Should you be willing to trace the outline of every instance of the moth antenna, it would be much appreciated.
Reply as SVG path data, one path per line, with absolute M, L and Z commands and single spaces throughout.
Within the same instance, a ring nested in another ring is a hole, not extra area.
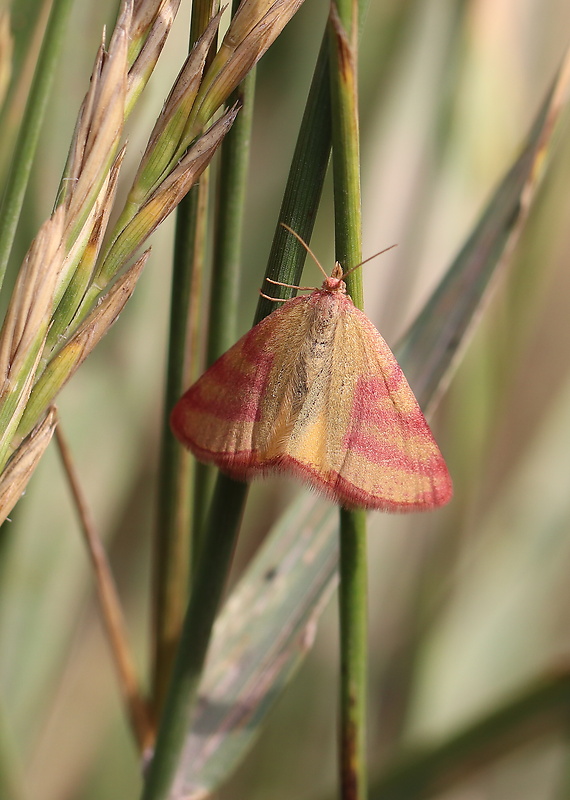
M 328 279 L 328 275 L 309 246 L 294 230 L 285 223 L 281 222 L 280 224 L 298 240 L 306 250 L 312 258 L 325 277 L 325 279 Z
M 260 296 L 273 302 L 285 302 L 287 301 L 283 298 L 275 298 L 268 295 L 267 295 L 260 290 L 259 291 Z
M 394 244 L 376 253 L 362 261 L 358 264 L 346 272 L 343 273 L 342 278 L 343 279 L 362 266 L 378 256 L 387 252 L 390 250 L 395 248 L 398 244 Z
M 312 291 L 317 287 L 304 287 L 281 282 L 268 278 L 264 280 L 273 284 L 289 288 L 295 288 L 293 289 Z

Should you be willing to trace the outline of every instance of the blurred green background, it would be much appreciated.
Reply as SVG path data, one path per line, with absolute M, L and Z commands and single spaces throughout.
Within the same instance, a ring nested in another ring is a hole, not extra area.
M 370 763 L 374 774 L 402 743 L 450 732 L 568 657 L 568 568 L 570 553 L 570 271 L 570 145 L 562 123 L 547 173 L 521 240 L 475 328 L 474 335 L 433 423 L 455 483 L 455 499 L 448 508 L 431 514 L 404 517 L 370 514 Z M 362 164 L 365 257 L 396 242 L 398 247 L 365 268 L 366 312 L 393 347 L 469 233 L 486 199 L 513 159 L 562 58 L 570 24 L 570 6 L 561 0 L 407 0 L 374 0 L 365 22 L 361 54 Z M 138 765 L 94 603 L 90 572 L 57 456 L 50 447 L 25 495 L 0 534 L 0 702 L 26 777 L 28 797 L 44 800 L 106 800 L 135 797 L 139 786 Z M 65 389 L 58 404 L 96 520 L 107 540 L 143 674 L 147 673 L 151 534 L 155 519 L 155 483 L 166 344 L 172 226 L 168 221 L 153 239 L 153 253 L 132 301 L 116 326 Z M 307 1 L 259 66 L 244 248 L 239 334 L 251 323 L 300 120 L 328 10 L 326 2 Z M 264 736 L 219 796 L 225 800 L 333 797 L 336 778 L 337 617 L 333 602 L 321 621 L 314 649 L 272 714 Z M 49 215 L 103 25 L 113 26 L 115 2 L 76 3 L 20 230 L 14 262 L 17 266 L 41 222 Z M 495 763 L 440 797 L 449 800 L 538 800 L 562 797 L 570 765 L 566 741 L 553 733 Z M 128 173 L 142 153 L 150 130 L 186 53 L 189 7 L 184 3 L 159 66 L 129 124 Z M 256 485 L 251 493 L 234 572 L 238 575 L 274 519 L 300 487 L 281 478 Z M 323 264 L 333 260 L 331 195 L 326 190 L 312 245 Z M 40 13 L 40 4 L 30 1 L 14 13 L 16 36 Z M 319 283 L 315 268 L 307 266 L 306 282 Z

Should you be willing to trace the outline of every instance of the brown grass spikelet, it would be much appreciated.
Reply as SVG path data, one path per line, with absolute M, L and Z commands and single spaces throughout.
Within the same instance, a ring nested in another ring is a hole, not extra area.
M 50 219 L 43 225 L 31 246 L 20 270 L 0 335 L 0 465 L 5 463 L 11 437 L 19 421 L 30 393 L 37 364 L 41 356 L 52 311 L 54 294 L 62 266 L 64 255 L 62 240 L 64 217 L 63 209 L 58 209 Z
M 24 492 L 28 482 L 51 440 L 57 421 L 56 408 L 51 408 L 39 425 L 35 428 L 21 444 L 12 457 L 0 477 L 0 525 L 4 522 L 19 499 Z
M 132 295 L 150 253 L 148 249 L 113 285 L 106 295 L 101 298 L 72 337 L 66 341 L 51 360 L 34 386 L 16 434 L 12 441 L 12 448 L 18 447 L 23 438 L 28 435 L 35 422 L 45 411 L 60 390 L 107 332 L 117 319 Z
M 239 7 L 205 76 L 186 131 L 187 138 L 191 138 L 203 125 L 239 84 L 272 44 L 301 5 L 304 0 L 245 0 Z
M 130 32 L 129 55 L 129 67 L 127 89 L 126 116 L 127 117 L 153 71 L 180 6 L 180 0 L 140 0 L 134 7 Z
M 79 226 L 95 198 L 117 149 L 123 129 L 127 76 L 127 61 L 130 15 L 124 14 L 120 19 L 111 39 L 109 51 L 105 52 L 103 44 L 99 48 L 92 73 L 90 86 L 80 110 L 62 186 L 59 202 L 65 204 L 68 218 L 68 225 Z

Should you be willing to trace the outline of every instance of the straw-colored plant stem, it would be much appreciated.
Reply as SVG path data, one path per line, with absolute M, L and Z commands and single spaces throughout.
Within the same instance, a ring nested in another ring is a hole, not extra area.
M 340 728 L 339 743 L 340 795 L 343 800 L 365 800 L 367 793 L 366 747 L 367 619 L 367 565 L 366 516 L 364 511 L 347 511 L 342 509 L 340 514 L 339 609 L 340 637 Z M 360 263 L 362 230 L 361 210 L 357 70 L 358 7 L 354 0 L 342 0 L 337 4 L 332 0 L 329 24 L 331 55 L 331 88 L 336 258 L 346 271 Z M 348 291 L 357 307 L 363 308 L 362 279 L 361 270 L 355 270 L 348 278 Z
M 14 166 L 9 176 L 5 190 L 0 216 L 0 290 L 2 286 L 31 170 L 55 72 L 58 64 L 73 0 L 54 0 L 29 95 L 12 162 Z
M 132 729 L 142 754 L 152 746 L 154 733 L 147 706 L 142 694 L 140 682 L 137 675 L 128 641 L 126 625 L 115 583 L 105 550 L 80 483 L 79 478 L 68 443 L 61 428 L 57 426 L 55 432 L 55 438 L 76 507 L 86 546 L 92 565 L 96 589 L 102 616 L 116 666 L 124 701 L 130 717 Z

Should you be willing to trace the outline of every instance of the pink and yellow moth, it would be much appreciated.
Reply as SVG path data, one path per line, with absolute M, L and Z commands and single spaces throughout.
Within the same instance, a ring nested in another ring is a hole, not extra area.
M 337 261 L 331 276 L 326 278 L 310 295 L 291 298 L 247 333 L 221 357 L 189 388 L 173 409 L 170 424 L 175 435 L 201 461 L 215 464 L 221 471 L 238 480 L 249 480 L 280 471 L 294 474 L 341 506 L 397 512 L 428 510 L 449 502 L 453 486 L 442 454 L 395 357 L 367 316 L 355 306 L 347 293 L 342 268 Z

